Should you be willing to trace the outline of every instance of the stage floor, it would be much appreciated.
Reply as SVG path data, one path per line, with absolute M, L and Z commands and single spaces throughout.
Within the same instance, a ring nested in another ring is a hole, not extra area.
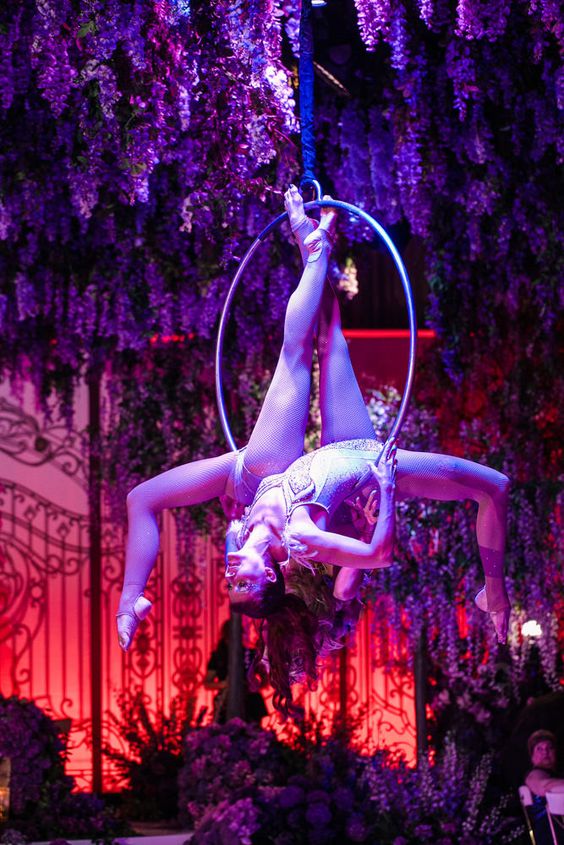
M 163 834 L 156 833 L 149 835 L 134 835 L 126 837 L 119 837 L 114 840 L 114 845 L 182 845 L 189 842 L 192 836 L 190 832 L 183 833 Z M 66 840 L 72 845 L 93 845 L 91 840 L 80 839 L 82 840 Z M 48 841 L 43 842 L 35 842 L 30 845 L 48 845 Z

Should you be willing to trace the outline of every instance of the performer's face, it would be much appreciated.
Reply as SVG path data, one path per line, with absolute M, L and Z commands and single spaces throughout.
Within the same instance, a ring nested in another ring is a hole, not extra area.
M 229 553 L 226 571 L 226 576 L 230 593 L 242 594 L 255 592 L 264 588 L 269 581 L 276 581 L 276 574 L 270 563 L 270 557 L 267 551 L 254 548 L 247 548 L 243 547 L 240 551 Z

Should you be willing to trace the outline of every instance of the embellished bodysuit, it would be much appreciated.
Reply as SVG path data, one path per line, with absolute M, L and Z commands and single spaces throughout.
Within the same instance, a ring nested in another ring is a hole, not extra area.
M 250 510 L 267 491 L 277 487 L 283 492 L 286 508 L 286 524 L 282 539 L 290 556 L 302 563 L 307 563 L 300 555 L 300 549 L 290 541 L 290 533 L 286 530 L 293 512 L 299 506 L 314 505 L 327 511 L 329 528 L 339 531 L 338 526 L 351 523 L 344 506 L 378 487 L 373 475 L 372 466 L 378 459 L 383 447 L 379 441 L 370 439 L 354 439 L 328 444 L 295 460 L 284 472 L 266 477 L 258 485 Z M 246 533 L 246 519 L 243 518 L 239 542 L 243 543 Z
M 375 486 L 371 466 L 380 456 L 382 445 L 378 440 L 356 439 L 328 444 L 299 458 L 291 464 L 285 472 L 265 478 L 259 485 L 252 504 L 256 503 L 266 491 L 277 487 L 281 488 L 285 499 L 288 519 L 298 506 L 307 505 L 315 505 L 324 509 L 331 519 L 343 502 L 359 492 L 370 483 L 371 489 Z

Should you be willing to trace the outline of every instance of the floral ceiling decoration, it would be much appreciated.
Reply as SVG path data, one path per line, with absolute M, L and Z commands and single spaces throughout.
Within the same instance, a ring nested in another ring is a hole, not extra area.
M 294 98 L 297 4 L 267 0 L 218 1 L 211 5 L 111 0 L 23 0 L 0 10 L 0 321 L 3 336 L 0 369 L 14 380 L 32 378 L 44 403 L 56 395 L 68 416 L 78 374 L 105 369 L 110 397 L 103 457 L 116 502 L 136 480 L 180 462 L 224 449 L 215 413 L 211 356 L 219 312 L 234 269 L 254 235 L 280 210 L 282 190 L 300 174 Z M 356 0 L 355 6 L 334 0 L 322 14 L 352 26 L 350 60 L 333 69 L 351 95 L 344 98 L 319 83 L 316 120 L 321 181 L 338 197 L 368 209 L 390 227 L 400 222 L 425 242 L 430 296 L 426 321 L 440 337 L 433 359 L 420 367 L 413 420 L 428 414 L 433 423 L 414 434 L 412 442 L 484 461 L 508 473 L 513 481 L 508 560 L 517 620 L 539 618 L 544 631 L 540 656 L 548 682 L 554 683 L 559 593 L 557 483 L 563 453 L 557 427 L 564 369 L 554 356 L 561 313 L 563 263 L 561 195 L 563 72 L 560 58 L 564 33 L 557 4 L 466 0 L 455 5 L 439 0 Z M 228 388 L 238 436 L 247 435 L 271 369 L 285 301 L 298 269 L 292 245 L 283 237 L 273 241 L 255 259 L 230 327 Z M 454 627 L 461 587 L 460 554 L 471 554 L 470 514 L 455 517 L 458 553 L 446 551 L 441 515 L 407 514 L 397 553 L 421 572 L 435 559 L 437 604 L 415 606 L 412 580 L 392 577 L 386 588 L 404 603 L 414 632 L 440 607 L 440 653 L 450 655 L 445 672 L 457 673 L 464 653 L 464 626 Z M 343 220 L 342 264 L 361 235 Z M 476 672 L 484 653 L 482 641 L 469 651 Z M 516 623 L 512 641 L 525 653 Z

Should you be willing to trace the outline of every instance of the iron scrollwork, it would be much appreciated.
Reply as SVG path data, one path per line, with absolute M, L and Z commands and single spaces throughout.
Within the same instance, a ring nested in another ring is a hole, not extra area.
M 17 462 L 28 466 L 37 467 L 52 463 L 60 472 L 83 488 L 87 486 L 84 457 L 80 434 L 69 430 L 64 424 L 48 424 L 41 427 L 35 417 L 26 413 L 19 407 L 11 403 L 4 397 L 0 397 L 0 450 Z

